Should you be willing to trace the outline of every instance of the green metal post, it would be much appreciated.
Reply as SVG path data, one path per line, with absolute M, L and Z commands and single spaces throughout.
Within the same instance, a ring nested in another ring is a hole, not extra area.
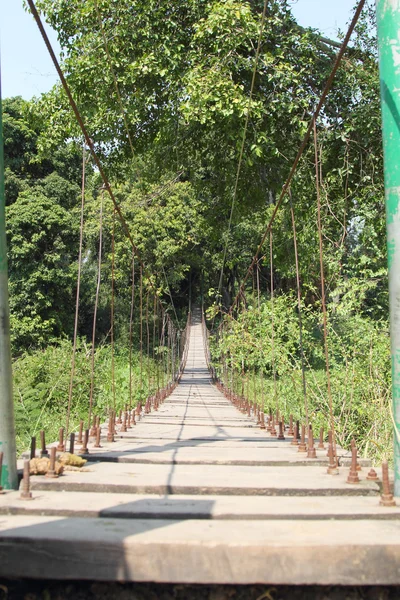
M 391 335 L 393 412 L 395 432 L 394 448 L 395 495 L 400 497 L 400 336 L 400 0 L 376 0 L 377 21 L 383 131 L 385 188 L 389 282 L 390 321 Z
M 12 375 L 10 341 L 8 290 L 7 255 L 5 221 L 4 165 L 2 114 L 1 89 L 1 71 L 0 74 L 0 449 L 3 453 L 3 465 L 0 485 L 5 489 L 17 489 L 17 476 L 15 432 L 12 386 Z

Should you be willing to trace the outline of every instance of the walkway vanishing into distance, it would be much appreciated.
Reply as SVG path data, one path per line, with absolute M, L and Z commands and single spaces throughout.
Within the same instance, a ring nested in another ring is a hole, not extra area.
M 21 501 L 18 492 L 8 492 L 0 497 L 0 575 L 10 577 L 199 583 L 343 584 L 400 584 L 400 507 L 379 506 L 379 485 L 365 479 L 370 467 L 368 461 L 361 461 L 360 484 L 347 484 L 348 467 L 343 466 L 337 476 L 327 475 L 327 450 L 317 450 L 317 459 L 307 459 L 291 443 L 292 437 L 281 441 L 259 428 L 254 417 L 241 413 L 211 382 L 206 362 L 200 311 L 194 310 L 186 369 L 178 386 L 158 410 L 144 416 L 126 433 L 117 432 L 114 444 L 102 439 L 100 450 L 89 447 L 87 468 L 81 472 L 66 472 L 56 480 L 38 476 L 31 479 L 32 501 Z M 341 464 L 349 464 L 348 455 L 339 452 Z

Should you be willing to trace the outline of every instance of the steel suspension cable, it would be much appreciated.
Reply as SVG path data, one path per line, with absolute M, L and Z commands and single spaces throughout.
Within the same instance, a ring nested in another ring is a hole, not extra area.
M 156 330 L 156 299 L 154 295 L 153 298 L 153 332 L 152 343 L 153 341 L 152 350 L 152 358 L 153 362 L 152 369 L 156 368 L 156 371 L 154 379 L 158 381 L 157 372 L 157 366 L 155 354 L 155 350 Z M 157 393 L 158 391 L 158 383 L 157 385 Z
M 164 313 L 162 316 L 162 324 L 160 340 L 160 345 L 163 349 L 162 360 L 162 388 L 165 389 L 166 360 L 165 345 L 165 341 L 166 321 Z
M 292 224 L 295 261 L 296 276 L 297 298 L 298 311 L 299 333 L 299 341 L 301 357 L 302 385 L 306 420 L 306 430 L 309 431 L 309 412 L 308 407 L 307 386 L 305 370 L 305 360 L 303 338 L 303 325 L 302 316 L 301 293 L 301 288 L 299 266 L 298 254 L 297 235 L 295 217 L 291 191 L 289 188 L 290 207 Z
M 265 400 L 264 395 L 264 372 L 263 366 L 264 358 L 263 347 L 262 342 L 263 338 L 261 334 L 261 327 L 262 321 L 261 314 L 260 291 L 260 284 L 259 271 L 260 267 L 259 260 L 256 264 L 257 294 L 257 301 L 259 317 L 260 339 L 260 360 L 261 382 L 261 399 L 262 411 L 264 411 L 264 404 Z
M 129 327 L 129 410 L 132 411 L 132 381 L 133 377 L 132 360 L 133 331 L 133 321 L 135 301 L 135 253 L 133 250 L 132 255 L 132 275 L 131 298 L 130 316 Z
M 77 338 L 79 314 L 80 286 L 81 282 L 82 258 L 83 239 L 84 219 L 85 193 L 85 175 L 86 159 L 85 147 L 83 144 L 82 157 L 82 175 L 81 198 L 80 225 L 79 251 L 78 256 L 78 269 L 76 294 L 74 326 L 73 341 L 73 347 L 71 363 L 71 370 L 69 386 L 68 402 L 66 419 L 65 438 L 66 440 L 69 433 L 69 426 L 72 402 L 73 384 L 75 373 L 75 365 L 77 342 Z
M 169 298 L 170 296 L 171 303 L 174 313 L 178 328 L 179 328 L 179 322 L 174 302 L 172 296 L 170 287 L 169 283 L 165 270 L 163 262 L 161 260 L 161 265 L 164 276 L 166 282 Z
M 140 396 L 142 401 L 143 385 L 143 273 L 142 266 L 140 266 L 140 283 L 139 294 L 140 312 L 139 310 L 140 318 Z
M 175 338 L 174 331 L 170 324 L 170 334 L 171 354 L 171 383 L 173 383 L 175 374 Z
M 114 330 L 115 296 L 115 208 L 113 208 L 112 219 L 112 237 L 111 241 L 112 259 L 111 289 L 111 327 L 110 331 L 111 339 L 111 367 L 112 387 L 113 409 L 115 412 L 116 408 L 116 399 L 115 376 L 115 349 Z
M 317 106 L 311 118 L 306 132 L 300 146 L 288 176 L 280 194 L 266 229 L 263 235 L 252 260 L 239 289 L 238 293 L 233 302 L 230 311 L 234 305 L 238 302 L 241 292 L 247 280 L 256 261 L 257 261 L 281 205 L 288 191 L 299 162 L 303 154 L 312 133 L 314 121 L 318 118 L 334 80 L 335 76 L 343 57 L 366 0 L 360 0 L 350 25 L 341 45 L 330 74 L 324 88 Z
M 256 363 L 256 358 L 254 355 L 253 377 L 253 401 L 256 402 L 257 400 L 257 394 Z M 253 292 L 252 302 L 255 310 L 256 300 L 256 278 L 257 276 L 253 268 L 252 278 Z
M 170 348 L 170 326 L 168 321 L 166 328 L 167 342 L 167 371 L 166 375 L 167 381 L 167 385 L 169 385 L 170 375 L 170 353 L 171 355 Z
M 146 337 L 147 342 L 146 346 L 147 350 L 147 377 L 148 395 L 150 395 L 151 381 L 150 357 L 150 341 L 149 318 L 149 291 L 147 291 L 146 300 Z
M 274 311 L 274 287 L 273 264 L 273 239 L 272 228 L 270 231 L 270 283 L 271 305 L 271 355 L 273 376 L 274 392 L 274 399 L 276 406 L 277 412 L 279 409 L 279 405 L 277 389 L 276 363 L 275 346 L 275 334 Z
M 157 345 L 156 366 L 157 388 L 157 392 L 160 393 L 160 370 L 161 366 L 160 362 L 160 349 L 161 345 L 160 334 L 160 324 L 159 319 L 158 306 L 156 301 L 154 305 L 155 307 L 155 313 L 156 333 Z
M 103 216 L 104 194 L 104 188 L 101 191 L 100 213 L 99 222 L 99 237 L 98 260 L 98 265 L 97 280 L 95 300 L 93 319 L 92 332 L 91 362 L 90 386 L 88 420 L 88 427 L 90 427 L 93 406 L 94 384 L 95 360 L 95 341 L 97 321 L 97 317 L 99 298 L 101 279 L 102 248 L 103 246 Z
M 323 318 L 323 329 L 324 347 L 328 400 L 329 404 L 330 426 L 332 434 L 332 448 L 336 465 L 337 466 L 335 427 L 333 409 L 333 404 L 331 387 L 330 368 L 328 341 L 328 324 L 326 303 L 325 286 L 323 247 L 322 231 L 321 210 L 320 183 L 318 148 L 316 122 L 314 121 L 313 127 L 314 141 L 315 167 L 316 194 L 317 196 L 317 219 L 319 246 L 320 277 L 321 279 L 321 298 Z

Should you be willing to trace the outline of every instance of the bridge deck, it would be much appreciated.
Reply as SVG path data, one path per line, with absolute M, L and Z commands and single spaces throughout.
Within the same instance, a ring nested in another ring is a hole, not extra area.
M 145 416 L 128 433 L 118 433 L 113 444 L 102 441 L 102 449 L 90 449 L 90 461 L 85 472 L 67 472 L 58 479 L 32 478 L 33 501 L 21 501 L 17 492 L 9 492 L 0 497 L 0 576 L 72 579 L 198 583 L 347 584 L 400 584 L 400 507 L 386 508 L 379 506 L 379 485 L 365 480 L 368 462 L 361 472 L 361 484 L 346 484 L 348 467 L 341 468 L 338 477 L 326 474 L 326 451 L 317 451 L 317 459 L 305 459 L 287 440 L 279 441 L 258 428 L 253 418 L 243 415 L 211 384 L 205 361 L 201 324 L 197 312 L 192 325 L 186 370 L 178 387 L 157 411 Z M 342 452 L 341 463 L 347 460 Z

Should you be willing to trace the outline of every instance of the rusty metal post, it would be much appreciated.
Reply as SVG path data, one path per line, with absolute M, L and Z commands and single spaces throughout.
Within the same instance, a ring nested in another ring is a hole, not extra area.
M 59 442 L 57 447 L 57 451 L 63 452 L 65 451 L 64 436 L 64 429 L 62 426 L 59 430 Z
M 41 445 L 41 449 L 40 456 L 41 458 L 50 456 L 46 447 L 45 432 L 46 431 L 42 430 L 40 431 Z
M 298 447 L 298 452 L 302 453 L 306 453 L 307 451 L 307 445 L 305 439 L 305 424 L 301 425 L 301 436 L 300 443 Z
M 30 459 L 34 459 L 36 456 L 36 438 L 34 435 L 31 439 L 30 452 Z
M 308 444 L 307 457 L 313 459 L 313 458 L 317 458 L 316 450 L 314 444 L 313 430 L 311 424 L 309 424 L 308 433 Z
M 89 436 L 89 429 L 85 429 L 84 434 L 82 446 L 79 451 L 78 453 L 81 454 L 88 454 L 89 452 L 88 448 Z
M 32 494 L 30 491 L 30 461 L 25 459 L 23 469 L 23 478 L 21 484 L 20 499 L 25 500 L 32 500 Z
M 78 439 L 76 440 L 76 444 L 82 444 L 83 440 L 83 433 L 84 421 L 82 420 L 80 420 L 78 435 Z
M 294 415 L 290 414 L 289 419 L 289 427 L 288 432 L 287 432 L 289 436 L 293 436 L 294 435 L 293 422 L 293 416 Z
M 319 439 L 318 449 L 325 449 L 324 440 L 324 430 L 321 426 L 320 430 L 320 434 Z
M 58 476 L 55 469 L 56 465 L 56 447 L 52 446 L 50 450 L 50 458 L 49 467 L 47 472 L 45 476 L 48 478 L 54 478 L 58 477 Z
M 101 448 L 101 429 L 98 425 L 96 432 L 96 439 L 95 443 L 94 448 Z
M 127 432 L 127 411 L 125 410 L 123 414 L 123 417 L 122 426 L 120 430 L 120 432 Z
M 357 449 L 355 445 L 353 445 L 352 448 L 352 456 L 351 465 L 349 473 L 347 480 L 347 483 L 355 484 L 360 482 L 360 480 L 358 476 L 357 467 Z
M 399 36 L 400 24 L 400 0 L 377 0 L 376 5 L 378 36 L 379 64 L 381 88 L 381 95 L 383 138 L 387 236 L 389 279 L 389 293 L 392 369 L 392 380 L 394 439 L 394 492 L 396 496 L 400 496 L 400 166 L 398 149 L 400 145 L 400 40 Z
M 72 432 L 70 435 L 70 441 L 69 452 L 70 454 L 74 454 L 75 444 L 75 433 Z
M 388 462 L 384 461 L 382 464 L 382 492 L 380 502 L 380 506 L 391 507 L 396 506 L 396 503 L 391 492 L 390 487 L 389 477 Z

